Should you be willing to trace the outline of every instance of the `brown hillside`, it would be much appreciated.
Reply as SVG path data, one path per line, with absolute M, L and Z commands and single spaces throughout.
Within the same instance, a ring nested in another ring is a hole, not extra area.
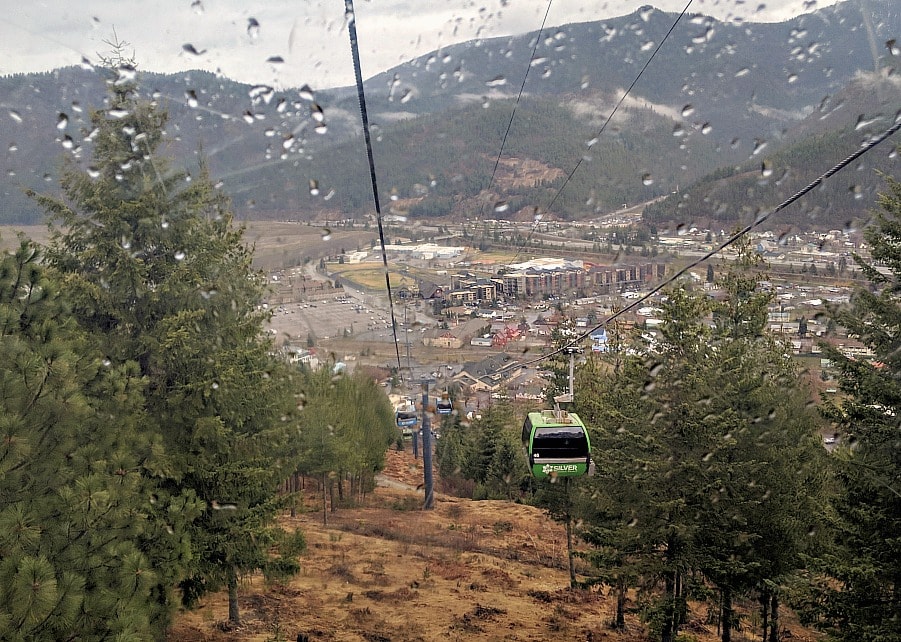
M 294 640 L 302 633 L 311 641 L 376 642 L 596 640 L 635 642 L 649 639 L 633 613 L 629 615 L 627 632 L 619 633 L 609 628 L 614 602 L 602 591 L 568 590 L 564 530 L 535 508 L 503 501 L 470 501 L 438 495 L 433 511 L 421 511 L 422 492 L 380 486 L 361 506 L 330 513 L 328 526 L 322 526 L 321 505 L 315 506 L 316 489 L 307 490 L 308 513 L 282 521 L 287 528 L 299 528 L 306 534 L 308 550 L 301 560 L 303 572 L 284 585 L 266 586 L 260 577 L 251 578 L 241 586 L 242 625 L 231 631 L 226 624 L 227 605 L 224 593 L 211 596 L 196 610 L 180 616 L 168 639 L 176 642 Z M 421 468 L 409 454 L 391 451 L 387 470 L 396 485 L 421 483 Z M 715 629 L 701 622 L 707 607 L 697 607 L 686 632 L 701 642 L 717 640 Z M 810 642 L 817 638 L 790 623 L 793 641 Z M 732 635 L 735 641 L 759 639 L 759 633 L 753 626 Z

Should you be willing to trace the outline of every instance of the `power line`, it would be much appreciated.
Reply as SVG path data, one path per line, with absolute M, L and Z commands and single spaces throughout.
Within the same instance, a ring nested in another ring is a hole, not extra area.
M 520 103 L 532 64 L 535 59 L 535 55 L 550 11 L 553 0 L 549 0 L 541 26 L 537 33 L 524 76 L 506 128 L 499 151 L 497 155 L 486 192 L 489 192 L 493 184 L 502 154 L 505 148 L 509 133 L 511 129 L 515 116 L 517 108 Z M 484 202 L 483 202 L 480 214 L 484 212 Z
M 683 276 L 690 270 L 703 263 L 729 246 L 774 215 L 795 202 L 817 187 L 823 182 L 901 130 L 901 114 L 893 125 L 880 135 L 872 139 L 803 188 L 771 210 L 761 214 L 752 222 L 733 234 L 719 245 L 682 268 L 642 296 L 577 337 L 567 344 L 547 354 L 523 363 L 523 365 L 528 365 L 548 359 L 585 340 L 597 330 L 607 325 L 625 313 L 640 305 L 662 289 Z
M 691 5 L 693 0 L 688 1 L 663 38 L 654 50 L 607 118 L 594 138 L 600 138 L 607 126 L 651 63 L 668 39 Z M 551 200 L 545 208 L 545 211 L 549 211 L 573 177 L 585 158 L 581 156 Z M 539 224 L 541 218 L 537 217 L 535 223 L 519 249 L 510 262 L 513 263 L 528 243 Z
M 345 13 L 347 20 L 358 97 L 370 175 L 371 184 L 380 240 L 380 246 L 385 277 L 396 357 L 399 376 L 402 370 L 400 351 L 397 333 L 397 323 L 395 314 L 387 259 L 386 246 L 372 146 L 359 54 L 357 33 L 355 27 L 355 14 L 352 0 L 345 0 Z

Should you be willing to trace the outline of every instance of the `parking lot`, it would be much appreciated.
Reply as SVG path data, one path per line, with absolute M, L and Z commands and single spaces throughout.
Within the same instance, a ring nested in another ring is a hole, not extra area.
M 305 342 L 311 334 L 315 342 L 336 338 L 352 337 L 361 341 L 393 341 L 390 318 L 385 312 L 370 307 L 354 299 L 346 298 L 339 300 L 332 298 L 323 300 L 286 304 L 274 307 L 269 329 L 278 344 L 286 340 Z

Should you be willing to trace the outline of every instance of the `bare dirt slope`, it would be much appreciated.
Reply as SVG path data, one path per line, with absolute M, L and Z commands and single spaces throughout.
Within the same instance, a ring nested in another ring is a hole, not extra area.
M 607 626 L 613 615 L 613 601 L 600 591 L 568 590 L 564 530 L 535 508 L 502 501 L 475 502 L 438 495 L 434 511 L 421 511 L 422 491 L 380 487 L 358 508 L 344 508 L 328 515 L 329 524 L 323 527 L 321 505 L 315 506 L 316 490 L 308 489 L 309 512 L 283 523 L 289 528 L 301 528 L 306 535 L 309 550 L 301 560 L 303 572 L 284 585 L 266 586 L 260 577 L 251 578 L 241 586 L 242 625 L 231 630 L 226 625 L 227 605 L 224 593 L 210 596 L 198 610 L 180 615 L 169 639 L 176 641 L 296 640 L 299 633 L 314 641 L 414 642 L 439 640 L 532 641 L 555 640 L 608 640 L 612 642 L 635 642 L 648 639 L 642 626 L 631 613 L 627 632 L 615 632 Z M 408 453 L 390 452 L 385 474 L 399 486 L 421 484 L 421 468 Z M 700 607 L 686 631 L 700 642 L 717 640 L 716 632 L 699 621 L 706 609 Z M 789 623 L 795 642 L 815 640 L 810 634 Z M 734 634 L 733 640 L 759 639 L 758 631 L 750 629 Z

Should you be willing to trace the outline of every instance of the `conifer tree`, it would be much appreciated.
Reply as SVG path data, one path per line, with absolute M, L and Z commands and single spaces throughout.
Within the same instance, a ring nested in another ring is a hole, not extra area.
M 238 622 L 237 581 L 241 574 L 269 568 L 269 549 L 281 535 L 271 524 L 280 504 L 276 497 L 277 484 L 293 466 L 288 438 L 291 425 L 291 384 L 285 368 L 274 362 L 261 328 L 266 316 L 258 307 L 265 289 L 262 276 L 251 268 L 251 253 L 242 241 L 242 230 L 234 225 L 227 199 L 216 189 L 203 165 L 194 176 L 173 169 L 157 151 L 164 140 L 165 115 L 156 104 L 137 97 L 133 66 L 120 61 L 110 78 L 106 107 L 92 113 L 93 164 L 87 171 L 69 162 L 62 175 L 63 199 L 35 196 L 51 215 L 52 238 L 48 261 L 61 275 L 77 321 L 94 336 L 113 364 L 135 364 L 145 381 L 144 406 L 153 423 L 144 433 L 165 451 L 156 471 L 155 507 L 159 519 L 201 501 L 203 512 L 169 541 L 152 540 L 145 543 L 158 570 L 156 631 L 164 630 L 171 612 L 170 586 L 181 585 L 183 602 L 190 604 L 206 591 L 228 585 L 230 593 L 229 619 Z M 282 559 L 276 566 L 290 571 L 291 563 Z
M 157 464 L 153 445 L 143 437 L 142 379 L 133 364 L 111 364 L 74 322 L 59 284 L 42 264 L 38 248 L 23 240 L 15 253 L 0 257 L 0 639 L 13 641 L 52 640 L 151 640 L 152 588 L 159 578 L 152 562 L 141 549 L 140 541 L 167 536 L 149 516 L 152 487 L 147 475 Z M 172 520 L 185 518 L 173 510 Z
M 887 189 L 878 199 L 879 208 L 864 235 L 871 249 L 871 262 L 854 257 L 871 287 L 857 289 L 847 307 L 831 310 L 831 317 L 873 351 L 873 359 L 848 358 L 833 346 L 823 344 L 823 350 L 839 371 L 839 387 L 846 397 L 826 413 L 842 432 L 844 445 L 836 450 L 835 480 L 839 491 L 831 510 L 832 542 L 814 561 L 819 574 L 807 613 L 834 639 L 849 642 L 884 642 L 901 640 L 901 299 L 901 182 L 887 177 Z

